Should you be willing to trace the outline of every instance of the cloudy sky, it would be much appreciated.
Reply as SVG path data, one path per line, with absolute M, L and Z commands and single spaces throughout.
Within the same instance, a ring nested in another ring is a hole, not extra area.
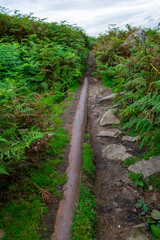
M 92 0 L 0 0 L 0 6 L 8 8 L 11 10 L 19 9 L 21 13 L 34 13 L 34 16 L 42 18 L 47 18 L 47 21 L 51 21 L 58 22 L 65 20 L 71 24 L 75 24 L 83 28 L 87 34 L 92 36 L 96 36 L 101 33 L 104 33 L 107 29 L 108 24 L 117 24 L 117 27 L 124 28 L 127 23 L 133 26 L 156 27 L 160 21 L 160 0 L 96 0 L 98 1 Z

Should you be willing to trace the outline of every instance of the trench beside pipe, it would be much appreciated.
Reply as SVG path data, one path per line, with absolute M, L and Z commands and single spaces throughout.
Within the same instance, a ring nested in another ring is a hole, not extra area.
M 55 230 L 51 237 L 51 240 L 70 240 L 71 236 L 72 218 L 73 220 L 74 213 L 79 196 L 80 185 L 81 175 L 82 151 L 83 139 L 85 131 L 86 126 L 87 100 L 87 96 L 88 80 L 89 79 L 85 78 L 83 87 L 81 93 L 80 99 L 77 108 L 73 124 L 72 131 L 71 145 L 69 155 L 69 165 L 66 171 L 67 175 L 67 181 L 64 186 L 63 193 L 63 198 L 60 202 L 59 207 L 57 213 L 55 224 Z

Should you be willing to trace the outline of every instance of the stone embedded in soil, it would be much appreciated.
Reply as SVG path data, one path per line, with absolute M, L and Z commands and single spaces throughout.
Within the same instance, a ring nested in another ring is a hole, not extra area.
M 4 238 L 6 234 L 4 230 L 2 229 L 0 229 L 0 239 L 3 239 Z
M 100 121 L 100 126 L 103 126 L 115 124 L 120 124 L 120 120 L 116 115 L 115 117 L 114 112 L 118 109 L 110 109 L 106 112 L 105 112 Z
M 115 160 L 119 160 L 123 161 L 128 158 L 131 157 L 132 157 L 132 155 L 128 153 L 127 154 L 127 149 L 122 145 L 114 144 L 110 144 L 106 146 L 102 151 L 102 156 L 108 158 L 106 159 Z
M 141 223 L 137 225 L 132 226 L 135 228 L 146 228 L 146 223 L 144 222 L 145 223 Z
M 106 96 L 99 100 L 99 103 L 107 103 L 111 101 L 115 98 L 117 94 L 113 93 L 109 94 L 111 95 Z M 124 92 L 121 92 L 120 95 L 124 95 Z
M 121 181 L 120 181 L 116 183 L 116 186 L 120 188 L 123 186 L 123 182 Z
M 117 103 L 115 104 L 111 107 L 116 108 L 121 104 Z
M 149 191 L 153 191 L 153 186 L 151 185 L 149 185 Z
M 133 235 L 132 235 L 127 238 L 126 240 L 148 240 L 150 239 L 143 234 L 138 233 Z
M 113 201 L 113 207 L 117 208 L 118 207 L 118 203 Z
M 97 135 L 99 137 L 110 137 L 117 138 L 121 132 L 121 130 L 117 129 L 108 129 L 104 131 L 100 131 Z
M 139 161 L 132 165 L 128 167 L 129 170 L 137 174 L 137 173 L 141 173 L 145 179 L 146 178 L 149 177 L 149 176 L 160 172 L 160 156 L 156 156 L 158 157 L 152 157 L 148 160 L 143 160 Z
M 114 94 L 111 94 L 107 96 L 106 96 L 98 101 L 100 102 L 98 103 L 107 103 L 109 101 L 113 100 L 115 98 L 116 94 L 112 93 Z
M 153 202 L 154 201 L 157 201 L 158 197 L 156 193 L 154 193 L 152 197 Z
M 136 137 L 128 136 L 123 136 L 122 139 L 122 141 L 134 142 L 140 139 L 140 136 L 134 136 Z

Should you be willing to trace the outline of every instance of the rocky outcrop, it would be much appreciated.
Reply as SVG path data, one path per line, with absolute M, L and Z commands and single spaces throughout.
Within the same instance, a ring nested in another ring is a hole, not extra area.
M 146 38 L 144 29 L 140 28 L 137 29 L 130 35 L 129 36 L 125 42 L 122 44 L 125 45 L 127 44 L 131 45 L 137 41 L 137 39 L 140 43 L 144 43 L 147 38 Z

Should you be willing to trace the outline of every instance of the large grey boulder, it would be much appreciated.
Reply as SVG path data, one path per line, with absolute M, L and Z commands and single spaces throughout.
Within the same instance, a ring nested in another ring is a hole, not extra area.
M 145 33 L 144 29 L 140 28 L 138 28 L 131 34 L 130 34 L 126 41 L 123 43 L 124 45 L 128 44 L 132 45 L 133 43 L 137 42 L 138 39 L 141 43 L 144 43 L 147 38 L 145 35 Z
M 118 160 L 123 161 L 130 157 L 132 157 L 132 155 L 128 153 L 127 154 L 127 149 L 122 145 L 114 144 L 110 144 L 106 146 L 102 151 L 102 156 L 108 158 L 106 159 L 114 160 Z
M 148 160 L 143 160 L 139 161 L 132 165 L 128 167 L 128 171 L 129 170 L 137 174 L 137 173 L 141 173 L 145 179 L 146 178 L 149 177 L 149 176 L 160 172 L 160 156 L 156 156 L 158 157 L 152 157 Z
M 117 109 L 110 109 L 106 112 L 105 112 L 100 121 L 100 126 L 103 126 L 115 124 L 120 124 L 120 119 L 116 116 L 113 114 L 115 113 Z
M 97 135 L 99 137 L 110 137 L 117 138 L 120 134 L 121 132 L 122 131 L 117 128 L 113 128 L 115 129 L 108 129 L 104 131 L 100 131 Z

